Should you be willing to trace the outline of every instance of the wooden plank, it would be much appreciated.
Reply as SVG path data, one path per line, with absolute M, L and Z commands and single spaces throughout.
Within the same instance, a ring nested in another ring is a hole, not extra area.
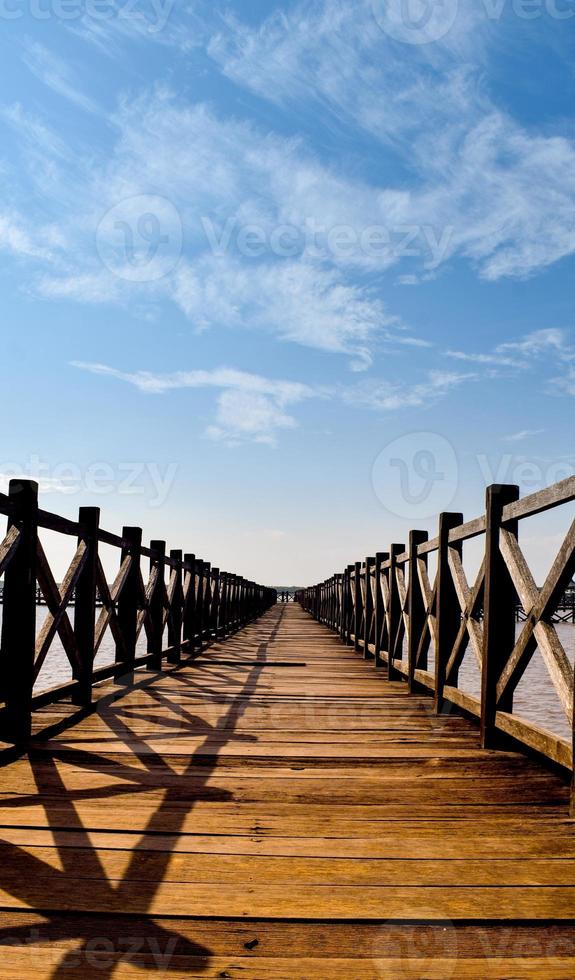
M 532 858 L 521 861 L 510 859 L 459 859 L 455 856 L 439 859 L 402 859 L 395 857 L 382 860 L 369 860 L 319 856 L 291 857 L 227 854 L 171 853 L 165 862 L 156 851 L 141 847 L 138 851 L 94 848 L 93 854 L 108 881 L 120 883 L 129 862 L 131 881 L 157 882 L 158 864 L 162 860 L 162 886 L 167 894 L 167 885 L 190 884 L 235 884 L 239 887 L 257 882 L 268 885 L 356 887 L 460 887 L 462 882 L 473 882 L 473 887 L 515 886 L 530 887 L 540 886 L 575 887 L 575 858 Z M 85 861 L 86 849 L 70 847 L 66 855 L 66 864 L 59 876 L 69 880 L 71 890 L 84 888 L 83 882 L 93 878 L 93 861 Z M 58 848 L 36 847 L 25 852 L 32 860 L 45 865 L 44 875 L 50 879 L 60 864 Z M 5 890 L 17 889 L 21 883 L 18 860 L 3 871 Z M 39 870 L 36 882 L 43 877 Z
M 506 506 L 502 516 L 504 522 L 512 522 L 519 519 L 537 515 L 555 507 L 563 503 L 567 503 L 575 500 L 575 477 L 568 478 L 545 489 L 534 493 Z
M 571 770 L 573 766 L 573 748 L 571 743 L 513 714 L 498 711 L 496 715 L 497 728 L 550 759 Z
M 312 885 L 293 883 L 289 886 L 250 882 L 241 888 L 236 885 L 194 883 L 152 883 L 148 889 L 141 880 L 128 878 L 129 887 L 122 888 L 122 882 L 107 882 L 103 887 L 81 880 L 76 888 L 68 877 L 53 873 L 44 878 L 31 871 L 30 876 L 20 875 L 17 881 L 0 883 L 0 903 L 3 908 L 21 909 L 40 908 L 50 912 L 114 913 L 119 916 L 139 915 L 192 917 L 233 918 L 269 917 L 290 920 L 326 918 L 332 920 L 418 920 L 425 908 L 425 921 L 498 919 L 514 921 L 518 919 L 567 921 L 575 918 L 575 887 L 565 886 L 480 886 L 396 887 Z M 163 862 L 158 862 L 158 868 L 163 870 Z
M 145 971 L 161 971 L 160 975 L 167 980 L 182 980 L 182 976 L 197 978 L 243 978 L 247 980 L 317 980 L 350 980 L 395 980 L 399 977 L 421 977 L 437 980 L 458 976 L 466 980 L 500 980 L 509 976 L 521 980 L 563 980 L 572 978 L 572 961 L 565 957 L 549 956 L 526 959 L 507 957 L 492 959 L 479 958 L 464 960 L 442 956 L 435 958 L 410 956 L 381 958 L 319 957 L 300 958 L 296 961 L 285 957 L 215 957 L 210 955 L 177 957 L 172 954 L 169 939 L 165 946 L 152 945 L 153 952 L 133 952 L 139 945 L 146 948 L 146 941 L 132 940 L 132 950 L 115 953 L 108 950 L 103 942 L 90 948 L 71 949 L 68 957 L 69 965 L 61 975 L 74 980 L 85 980 L 87 968 L 92 967 L 95 976 L 104 970 L 120 980 L 133 980 Z M 35 977 L 48 979 L 53 976 L 53 961 L 48 952 L 41 949 L 32 957 L 30 949 L 10 947 L 0 971 L 0 977 L 26 976 L 33 960 Z

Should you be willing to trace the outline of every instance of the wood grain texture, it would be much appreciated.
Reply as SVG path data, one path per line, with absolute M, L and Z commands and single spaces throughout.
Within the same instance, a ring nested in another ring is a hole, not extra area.
M 68 728 L 78 709 L 66 702 L 36 712 L 37 737 L 29 754 L 3 766 L 0 795 L 0 976 L 136 978 L 148 974 L 166 977 L 320 978 L 571 977 L 575 974 L 575 823 L 569 818 L 569 787 L 534 761 L 514 753 L 481 749 L 478 726 L 455 714 L 435 715 L 432 697 L 408 695 L 402 681 L 392 681 L 294 604 L 285 604 L 211 649 L 194 662 L 144 674 L 129 691 L 107 682 L 95 690 L 97 710 Z

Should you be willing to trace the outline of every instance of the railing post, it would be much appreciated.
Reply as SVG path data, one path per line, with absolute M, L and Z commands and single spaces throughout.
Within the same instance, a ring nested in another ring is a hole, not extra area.
M 354 648 L 356 652 L 360 650 L 359 637 L 361 626 L 362 600 L 361 589 L 361 570 L 362 566 L 360 562 L 356 562 L 354 567 L 355 569 L 354 586 L 354 595 L 355 601 L 353 621 L 354 635 Z
M 87 708 L 91 706 L 95 639 L 95 624 L 97 589 L 97 567 L 99 543 L 98 539 L 100 516 L 100 508 L 79 508 L 79 523 L 81 528 L 79 544 L 84 543 L 87 550 L 84 564 L 75 588 L 74 630 L 80 661 L 80 671 L 78 677 L 78 689 L 71 699 L 74 704 Z
M 375 590 L 374 613 L 375 651 L 375 667 L 380 668 L 384 665 L 381 656 L 382 645 L 381 644 L 385 615 L 384 601 L 381 582 L 382 576 L 382 566 L 389 558 L 389 553 L 385 552 L 380 552 L 376 554 L 375 565 Z
M 408 680 L 410 693 L 414 693 L 416 663 L 420 642 L 426 622 L 426 609 L 419 576 L 418 565 L 419 560 L 418 551 L 419 546 L 429 540 L 428 532 L 415 530 L 410 532 L 409 543 L 409 566 L 408 609 L 409 629 L 408 638 Z M 425 563 L 427 566 L 427 556 L 425 556 Z
M 212 591 L 210 607 L 210 632 L 209 630 L 210 639 L 217 641 L 218 637 L 218 631 L 220 611 L 220 568 L 212 568 Z
M 463 523 L 463 515 L 459 513 L 441 513 L 439 524 L 439 537 L 437 577 L 437 646 L 435 658 L 435 709 L 438 714 L 442 712 L 444 705 L 443 693 L 446 679 L 446 670 L 453 647 L 458 634 L 461 622 L 461 609 L 449 564 L 449 532 Z M 462 553 L 462 547 L 459 543 L 453 547 Z
M 196 558 L 194 554 L 185 553 L 184 558 L 184 573 L 185 577 L 184 582 L 188 581 L 188 587 L 185 599 L 183 614 L 183 639 L 186 646 L 186 653 L 193 656 L 195 649 L 197 626 L 196 580 Z
M 225 572 L 220 572 L 220 600 L 219 621 L 218 625 L 217 638 L 221 640 L 225 640 L 227 634 L 228 624 L 228 597 L 229 575 Z
M 396 645 L 403 632 L 403 620 L 401 604 L 401 599 L 397 582 L 397 557 L 405 552 L 405 544 L 396 544 L 391 545 L 390 557 L 389 582 L 389 630 L 388 677 L 389 681 L 402 680 L 402 676 L 396 669 L 394 663 Z
M 149 614 L 152 635 L 148 642 L 148 656 L 147 667 L 151 670 L 161 671 L 162 665 L 164 621 L 165 564 L 166 542 L 156 540 L 151 542 L 150 549 L 153 553 L 150 562 L 150 573 L 157 569 L 157 579 L 150 599 Z
M 519 487 L 512 485 L 492 485 L 486 491 L 486 525 L 482 681 L 481 716 L 481 742 L 483 747 L 493 747 L 496 743 L 497 684 L 501 672 L 515 644 L 516 620 L 516 592 L 510 575 L 500 551 L 500 535 L 503 508 L 519 499 Z M 511 693 L 505 703 L 501 703 L 501 710 L 512 711 L 513 697 Z M 513 534 L 518 535 L 518 521 L 508 527 Z
M 168 658 L 168 662 L 173 665 L 178 665 L 181 661 L 181 649 L 183 614 L 183 599 L 182 576 L 183 555 L 181 550 L 170 550 L 170 560 L 175 563 L 170 572 L 170 580 L 175 574 L 175 584 L 168 619 L 168 644 L 170 651 Z
M 200 649 L 203 649 L 204 644 L 209 640 L 209 613 L 211 597 L 211 564 L 208 562 L 201 562 L 200 585 L 200 617 L 199 615 L 201 644 Z
M 347 643 L 347 621 L 348 599 L 348 575 L 346 568 L 341 575 L 341 595 L 340 618 L 340 626 L 339 633 L 342 643 Z
M 367 557 L 365 563 L 365 595 L 364 616 L 365 620 L 364 625 L 364 660 L 372 659 L 372 655 L 369 649 L 373 626 L 374 604 L 374 600 L 372 588 L 372 572 L 376 561 L 375 557 Z
M 36 574 L 38 495 L 38 485 L 33 481 L 11 480 L 8 488 L 12 509 L 7 528 L 16 527 L 20 533 L 17 549 L 5 571 L 4 581 L 1 648 L 0 695 L 5 704 L 1 725 L 1 739 L 9 743 L 20 744 L 27 742 L 31 735 L 32 721 L 32 703 L 36 633 Z
M 336 620 L 334 626 L 335 631 L 341 636 L 342 632 L 343 618 L 343 593 L 344 583 L 342 574 L 338 573 L 335 578 L 336 584 L 335 588 L 336 590 Z
M 343 638 L 346 645 L 351 646 L 352 642 L 351 637 L 353 625 L 354 608 L 352 595 L 353 584 L 352 575 L 355 565 L 348 565 L 345 571 L 345 593 L 344 616 L 344 634 Z
M 240 616 L 239 627 L 242 628 L 246 625 L 247 621 L 248 584 L 248 581 L 242 576 L 240 584 Z
M 245 606 L 245 581 L 243 577 L 239 575 L 238 582 L 237 607 L 237 630 L 240 630 L 244 626 Z
M 237 580 L 237 613 L 236 628 L 237 630 L 241 629 L 244 624 L 245 608 L 245 580 L 240 575 Z
M 234 605 L 234 573 L 227 573 L 226 580 L 226 637 L 233 633 Z
M 118 620 L 124 643 L 124 651 L 121 646 L 116 645 L 116 669 L 114 677 L 116 683 L 126 686 L 133 684 L 134 663 L 136 654 L 137 630 L 140 590 L 140 560 L 142 536 L 142 528 L 124 527 L 122 533 L 123 545 L 121 553 L 121 563 L 129 556 L 132 560 L 126 580 L 118 601 Z
M 230 582 L 229 589 L 228 616 L 228 634 L 236 631 L 237 627 L 237 575 L 231 574 L 229 577 Z

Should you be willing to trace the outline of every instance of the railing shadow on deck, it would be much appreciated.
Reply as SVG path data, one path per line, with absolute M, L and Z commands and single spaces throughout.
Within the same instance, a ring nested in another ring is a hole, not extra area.
M 175 715 L 175 727 L 188 738 L 196 738 L 208 729 L 203 741 L 193 752 L 182 774 L 178 775 L 161 752 L 154 748 L 148 735 L 140 735 L 130 727 L 132 708 L 122 703 L 133 695 L 133 689 L 101 699 L 97 715 L 108 728 L 115 742 L 127 748 L 128 761 L 110 763 L 105 754 L 61 743 L 28 754 L 38 794 L 15 796 L 2 804 L 6 808 L 42 806 L 62 867 L 61 871 L 17 845 L 0 840 L 0 860 L 4 869 L 10 869 L 10 884 L 3 887 L 31 910 L 40 909 L 46 921 L 34 927 L 34 944 L 76 943 L 54 966 L 51 980 L 63 980 L 73 968 L 94 968 L 102 979 L 112 978 L 118 965 L 132 962 L 141 969 L 162 973 L 175 967 L 186 972 L 186 960 L 193 956 L 195 972 L 207 971 L 213 951 L 156 921 L 162 915 L 154 911 L 154 903 L 163 884 L 186 821 L 197 803 L 203 800 L 231 800 L 233 795 L 223 790 L 210 790 L 208 783 L 219 762 L 222 749 L 234 739 L 253 740 L 253 736 L 237 735 L 237 725 L 267 663 L 267 647 L 275 636 L 285 610 L 277 608 L 265 643 L 254 637 L 247 676 L 229 708 L 213 725 L 184 708 L 181 703 L 157 690 L 163 679 L 157 676 L 137 686 L 147 694 L 140 702 L 140 709 L 156 706 L 157 711 L 148 722 L 169 722 Z M 148 792 L 156 787 L 164 792 L 160 805 L 152 811 L 142 830 L 87 826 L 77 806 L 87 800 L 109 800 Z M 119 832 L 135 840 L 126 869 L 119 880 L 110 879 L 89 836 Z M 66 787 L 66 766 L 98 773 L 109 768 L 115 784 L 106 787 L 74 791 Z M 0 930 L 0 946 L 30 944 L 30 924 Z M 187 671 L 171 674 L 185 690 L 196 684 Z M 242 640 L 244 653 L 249 651 L 247 634 Z M 162 837 L 163 849 L 152 846 Z M 90 908 L 99 908 L 99 915 L 90 914 Z M 81 859 L 82 877 L 76 877 Z M 191 800 L 189 783 L 194 778 Z
M 534 655 L 539 652 L 571 732 L 574 728 L 574 670 L 555 627 L 563 618 L 557 614 L 575 573 L 575 520 L 570 527 L 542 587 L 538 587 L 519 543 L 522 521 L 575 501 L 575 476 L 522 499 L 517 486 L 495 485 L 487 489 L 486 514 L 466 523 L 460 513 L 441 513 L 438 535 L 430 541 L 427 531 L 412 530 L 407 544 L 393 544 L 389 550 L 350 565 L 321 584 L 299 591 L 296 599 L 309 614 L 338 633 L 345 644 L 350 645 L 394 681 L 406 681 L 410 691 L 432 694 L 436 713 L 457 709 L 480 722 L 481 743 L 486 749 L 511 745 L 534 753 L 573 778 L 573 737 L 565 739 L 516 714 L 513 697 Z M 480 698 L 463 689 L 461 669 L 468 648 L 476 661 L 481 687 Z M 482 559 L 475 582 L 468 583 L 464 567 L 464 546 L 473 540 L 482 542 Z M 432 576 L 429 562 L 432 557 L 437 569 Z M 517 627 L 517 606 L 524 610 Z M 572 812 L 575 816 L 575 792 L 572 792 Z

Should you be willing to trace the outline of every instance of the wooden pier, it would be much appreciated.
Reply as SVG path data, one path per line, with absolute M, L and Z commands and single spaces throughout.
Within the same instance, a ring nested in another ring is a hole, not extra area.
M 575 825 L 569 817 L 569 790 L 564 781 L 520 754 L 481 749 L 478 727 L 456 714 L 436 716 L 431 697 L 411 697 L 403 683 L 389 681 L 295 605 L 278 606 L 222 644 L 215 644 L 192 664 L 158 673 L 145 672 L 133 689 L 103 692 L 96 712 L 68 729 L 69 705 L 44 707 L 35 720 L 39 733 L 31 752 L 3 768 L 0 819 L 0 977 L 135 977 L 156 972 L 161 977 L 323 978 L 573 977 L 575 959 Z
M 298 595 L 297 602 L 178 550 L 167 553 L 164 541 L 143 547 L 139 528 L 127 528 L 117 537 L 99 528 L 98 512 L 82 510 L 76 523 L 39 511 L 34 485 L 14 485 L 0 503 L 9 525 L 0 552 L 5 587 L 0 658 L 0 979 L 185 977 L 304 980 L 572 978 L 575 974 L 575 818 L 571 816 L 572 745 L 515 716 L 510 691 L 530 657 L 542 653 L 567 714 L 573 707 L 573 672 L 551 619 L 575 567 L 575 524 L 570 528 L 542 589 L 535 587 L 519 546 L 521 518 L 575 500 L 575 479 L 521 501 L 512 490 L 489 490 L 487 514 L 464 525 L 460 515 L 442 515 L 436 540 L 414 531 L 407 549 L 399 544 Z M 56 585 L 40 536 L 45 528 L 73 539 L 73 561 L 62 585 Z M 36 685 L 58 635 L 74 673 L 71 681 L 45 691 Z M 481 699 L 459 689 L 459 669 L 468 649 L 484 670 Z M 485 556 L 473 587 L 466 584 L 463 545 L 484 535 Z M 93 658 L 107 629 L 115 639 L 115 663 L 96 669 Z M 109 584 L 100 555 L 103 544 L 118 551 L 118 572 Z M 516 637 L 515 608 L 519 594 L 528 618 Z M 49 607 L 37 631 L 36 584 Z

